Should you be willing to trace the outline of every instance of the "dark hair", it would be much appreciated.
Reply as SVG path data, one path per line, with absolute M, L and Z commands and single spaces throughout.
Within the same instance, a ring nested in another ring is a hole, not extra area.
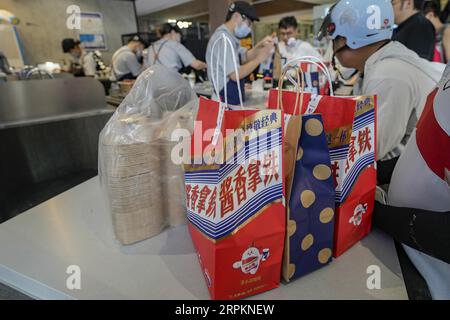
M 64 53 L 68 53 L 71 50 L 75 48 L 80 45 L 80 41 L 75 39 L 69 38 L 65 38 L 67 39 L 63 39 L 61 45 Z
M 424 15 L 426 15 L 431 12 L 437 17 L 439 18 L 441 13 L 440 10 L 440 3 L 434 0 L 429 0 L 425 2 L 422 10 Z
M 137 34 L 135 34 L 135 35 L 131 37 L 128 41 L 128 43 L 135 42 L 139 42 L 146 47 L 147 45 L 146 41 Z
M 230 21 L 234 13 L 236 13 L 240 14 L 240 13 L 236 11 L 232 11 L 228 10 L 227 13 L 225 20 L 225 22 L 226 22 Z
M 164 23 L 160 28 L 160 32 L 162 37 L 163 36 L 172 32 L 173 31 L 174 31 L 179 34 L 182 34 L 182 32 L 180 28 L 176 25 L 171 24 L 169 23 Z
M 298 23 L 295 17 L 293 16 L 289 16 L 281 19 L 279 23 L 279 29 L 286 29 L 291 27 L 295 29 L 299 28 L 298 27 Z

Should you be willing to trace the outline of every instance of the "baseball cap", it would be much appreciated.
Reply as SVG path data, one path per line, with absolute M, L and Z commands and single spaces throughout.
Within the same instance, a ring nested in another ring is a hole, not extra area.
M 133 36 L 133 37 L 129 39 L 129 42 L 136 41 L 134 42 L 139 42 L 145 46 L 147 46 L 147 44 L 145 40 L 140 36 L 136 34 L 136 35 Z
M 249 19 L 253 21 L 259 21 L 259 17 L 254 6 L 247 2 L 243 1 L 236 1 L 232 3 L 231 3 L 229 7 L 229 12 L 237 12 L 243 15 Z

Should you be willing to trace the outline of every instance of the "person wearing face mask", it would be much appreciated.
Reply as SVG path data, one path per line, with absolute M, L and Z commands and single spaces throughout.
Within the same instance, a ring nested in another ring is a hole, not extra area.
M 142 53 L 145 47 L 145 42 L 139 37 L 135 35 L 128 43 L 128 44 L 120 48 L 113 54 L 112 61 L 113 73 L 115 80 L 119 81 L 128 80 L 135 80 L 144 69 L 141 63 L 139 62 L 142 58 Z
M 249 36 L 252 30 L 251 25 L 253 21 L 259 21 L 259 18 L 254 7 L 246 1 L 237 1 L 230 4 L 226 18 L 226 22 L 217 29 L 211 37 L 208 44 L 206 56 L 208 67 L 208 76 L 211 82 L 218 81 L 215 84 L 219 91 L 222 101 L 227 100 L 230 105 L 239 105 L 240 103 L 238 86 L 240 86 L 243 100 L 245 101 L 245 94 L 244 79 L 254 71 L 258 66 L 269 58 L 274 53 L 274 44 L 273 37 L 266 37 L 250 50 L 241 47 L 240 40 Z M 230 40 L 234 49 L 234 57 L 228 43 L 227 48 L 227 53 L 225 63 L 223 57 L 225 50 L 225 44 L 223 41 L 215 42 L 219 39 L 224 36 Z M 235 70 L 235 62 L 238 68 L 239 77 L 238 79 Z M 215 80 L 212 75 L 213 68 L 215 71 L 218 62 L 218 70 L 214 72 Z M 225 100 L 225 85 L 226 87 L 227 96 Z M 224 84 L 224 74 L 227 78 Z M 216 48 L 212 49 L 216 42 Z
M 325 19 L 318 36 L 319 40 L 326 36 L 330 37 L 333 41 L 333 52 L 344 67 L 357 69 L 360 75 L 355 85 L 354 95 L 377 95 L 377 160 L 380 160 L 379 167 L 386 161 L 398 159 L 404 148 L 422 112 L 428 95 L 440 80 L 445 65 L 430 62 L 422 58 L 399 42 L 391 41 L 394 22 L 394 14 L 391 0 L 341 0 L 332 7 Z
M 94 77 L 96 74 L 97 65 L 94 56 L 94 52 L 85 52 L 81 46 L 80 41 L 69 38 L 67 38 L 62 41 L 62 48 L 64 53 L 69 53 L 71 57 L 69 67 L 62 70 L 72 73 L 74 76 L 79 77 L 85 76 Z
M 156 64 L 160 64 L 166 67 L 179 71 L 181 68 L 189 66 L 196 70 L 202 70 L 206 69 L 206 63 L 195 58 L 193 54 L 183 45 L 181 43 L 182 33 L 181 35 L 181 30 L 178 26 L 167 23 L 165 23 L 160 30 L 162 37 L 161 39 L 157 41 L 148 48 L 148 54 L 145 60 L 145 66 L 148 67 Z
M 310 44 L 297 38 L 298 36 L 298 23 L 295 17 L 289 16 L 281 19 L 279 23 L 279 40 L 278 46 L 281 57 L 282 62 L 286 63 L 288 61 L 305 56 L 313 56 L 322 59 L 322 57 L 318 51 Z

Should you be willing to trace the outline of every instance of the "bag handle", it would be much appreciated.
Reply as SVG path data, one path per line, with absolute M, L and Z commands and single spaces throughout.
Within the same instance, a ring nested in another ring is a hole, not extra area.
M 216 63 L 216 68 L 212 67 L 211 70 L 211 75 L 213 79 L 213 85 L 215 93 L 221 103 L 222 103 L 218 86 L 219 74 L 220 49 L 216 50 L 216 46 L 222 41 L 224 46 L 223 62 L 223 66 L 224 70 L 223 75 L 224 85 L 224 89 L 225 105 L 228 106 L 227 91 L 227 72 L 226 68 L 225 70 L 228 47 L 230 47 L 234 65 L 234 70 L 238 84 L 240 80 L 238 64 L 235 58 L 236 53 L 231 40 L 227 37 L 225 33 L 221 33 L 223 34 L 217 39 L 213 43 L 210 55 L 210 60 L 212 63 L 215 51 L 218 51 Z M 238 85 L 238 89 L 239 99 L 241 109 L 244 109 L 243 102 L 243 98 L 242 91 L 240 85 Z
M 295 115 L 297 114 L 297 110 L 300 104 L 300 111 L 303 104 L 305 82 L 304 79 L 305 79 L 303 70 L 297 67 L 292 66 L 288 66 L 284 68 L 283 68 L 278 84 L 278 92 L 277 109 L 280 109 L 284 111 L 284 109 L 282 97 L 282 85 L 284 77 L 285 77 L 290 69 L 294 69 L 296 72 L 297 79 L 296 86 L 296 96 L 295 107 L 293 113 Z M 301 83 L 301 88 L 298 87 L 298 83 Z M 299 105 L 299 101 L 300 99 L 300 103 Z
M 214 41 L 211 51 L 210 58 L 211 63 L 213 64 L 211 70 L 212 81 L 215 93 L 219 100 L 219 111 L 216 124 L 216 127 L 212 141 L 212 145 L 216 145 L 220 134 L 224 116 L 225 110 L 228 105 L 227 88 L 227 73 L 225 68 L 226 64 L 227 52 L 228 46 L 230 46 L 233 59 L 234 66 L 237 83 L 240 105 L 241 109 L 244 109 L 243 102 L 243 97 L 241 89 L 240 82 L 239 70 L 235 56 L 236 52 L 230 39 L 223 33 L 219 38 Z M 213 58 L 216 47 L 221 41 L 224 45 L 223 60 L 223 66 L 224 70 L 223 75 L 224 92 L 225 104 L 221 99 L 218 85 L 219 81 L 219 72 L 220 48 L 218 52 L 216 64 L 216 69 L 214 69 Z
M 298 63 L 308 63 L 317 66 L 326 76 L 329 84 L 330 90 L 330 96 L 334 96 L 333 84 L 331 74 L 330 72 L 322 60 L 314 56 L 301 56 L 303 57 L 296 58 L 291 60 L 286 63 L 285 67 L 291 66 L 298 65 Z M 293 83 L 293 79 L 288 76 L 288 79 Z

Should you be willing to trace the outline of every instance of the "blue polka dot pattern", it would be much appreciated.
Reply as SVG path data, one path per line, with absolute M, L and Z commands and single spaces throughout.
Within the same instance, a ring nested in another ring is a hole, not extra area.
M 327 143 L 321 116 L 317 114 L 302 116 L 302 130 L 298 148 L 297 157 L 291 195 L 289 201 L 289 209 L 288 224 L 291 230 L 288 234 L 289 239 L 287 249 L 290 281 L 320 268 L 330 262 L 333 244 L 335 193 L 331 171 L 331 166 Z

